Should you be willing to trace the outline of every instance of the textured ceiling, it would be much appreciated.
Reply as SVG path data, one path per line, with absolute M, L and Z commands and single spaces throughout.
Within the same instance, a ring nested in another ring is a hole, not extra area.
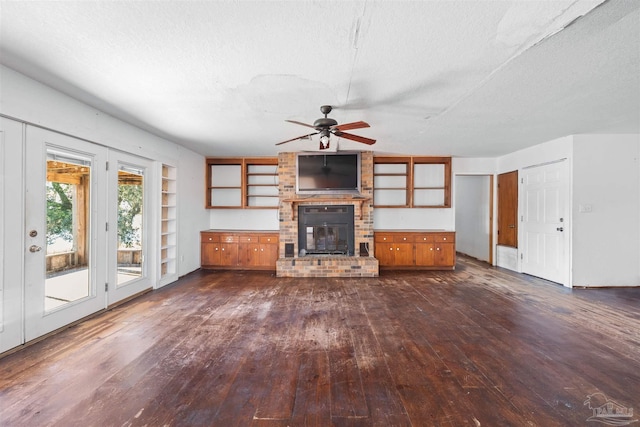
M 329 104 L 335 107 L 330 116 L 340 123 L 364 120 L 372 127 L 350 132 L 379 140 L 372 148 L 383 153 L 493 157 L 562 136 L 581 133 L 640 133 L 640 2 L 635 0 L 443 1 L 49 1 L 0 1 L 0 63 L 125 121 L 207 155 L 275 155 L 278 150 L 294 151 L 317 148 L 317 141 L 301 140 L 276 147 L 274 143 L 310 133 L 308 128 L 285 122 L 286 118 L 310 124 L 321 116 L 320 105 Z M 342 138 L 331 144 L 343 150 L 369 148 Z

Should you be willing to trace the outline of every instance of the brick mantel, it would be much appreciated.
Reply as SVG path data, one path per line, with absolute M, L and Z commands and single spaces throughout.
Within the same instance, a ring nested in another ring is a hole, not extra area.
M 371 198 L 367 198 L 360 196 L 352 196 L 350 197 L 307 197 L 291 199 L 284 199 L 283 202 L 290 204 L 293 217 L 292 219 L 296 221 L 296 209 L 297 205 L 310 204 L 321 204 L 325 205 L 334 204 L 352 204 L 357 205 L 356 216 L 363 220 L 363 203 L 371 201 Z

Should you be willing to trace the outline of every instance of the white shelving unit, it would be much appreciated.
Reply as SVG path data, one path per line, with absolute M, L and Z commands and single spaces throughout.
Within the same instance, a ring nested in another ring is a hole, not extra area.
M 178 279 L 177 264 L 177 235 L 176 172 L 176 168 L 168 165 L 162 164 L 162 171 L 161 218 L 160 251 L 161 255 L 160 264 L 160 273 L 159 286 L 163 286 Z

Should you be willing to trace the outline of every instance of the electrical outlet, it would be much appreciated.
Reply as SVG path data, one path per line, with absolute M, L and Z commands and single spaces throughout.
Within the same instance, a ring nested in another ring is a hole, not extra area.
M 579 205 L 579 212 L 582 213 L 589 213 L 593 211 L 593 208 L 591 204 L 583 204 Z

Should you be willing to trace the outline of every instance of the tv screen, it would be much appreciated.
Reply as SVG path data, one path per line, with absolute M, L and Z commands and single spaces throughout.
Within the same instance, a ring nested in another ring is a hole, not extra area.
M 341 153 L 339 154 L 312 154 L 306 155 L 300 154 L 297 158 L 297 192 L 302 193 L 334 193 L 338 192 L 347 193 L 359 192 L 360 176 L 359 153 Z

